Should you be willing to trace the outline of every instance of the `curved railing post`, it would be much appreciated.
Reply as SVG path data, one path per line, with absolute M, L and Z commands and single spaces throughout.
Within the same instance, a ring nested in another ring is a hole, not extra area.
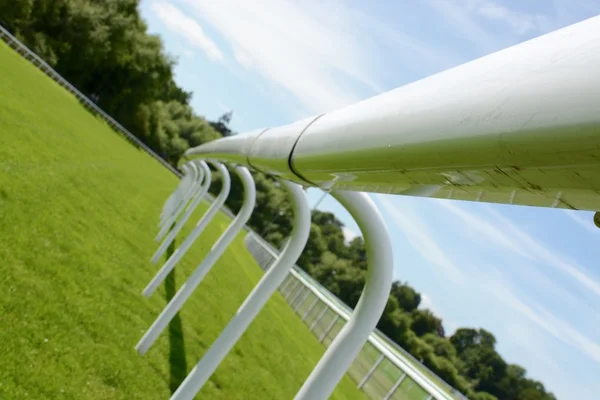
M 306 195 L 300 186 L 286 181 L 281 181 L 291 195 L 294 208 L 293 230 L 289 240 L 278 258 L 254 288 L 234 316 L 202 358 L 192 370 L 173 395 L 171 400 L 183 400 L 192 399 L 210 377 L 244 332 L 285 278 L 299 257 L 307 242 L 311 224 L 311 214 Z
M 169 226 L 165 226 L 166 230 L 158 235 L 162 237 L 164 233 L 168 232 L 167 236 L 163 241 L 153 256 L 151 261 L 156 262 L 166 252 L 169 246 L 183 227 L 206 194 L 209 188 L 212 179 L 210 169 L 205 161 L 199 161 L 200 167 L 203 174 L 203 181 L 194 195 L 191 202 L 183 214 L 172 229 L 168 231 Z
M 256 193 L 253 177 L 245 167 L 237 166 L 236 171 L 242 182 L 244 189 L 244 202 L 238 214 L 218 240 L 204 259 L 167 305 L 136 346 L 137 351 L 141 354 L 144 354 L 176 314 L 203 279 L 215 263 L 221 256 L 249 219 L 254 208 Z
M 163 216 L 168 213 L 169 213 L 174 204 L 182 189 L 186 184 L 189 179 L 190 168 L 189 163 L 185 163 L 187 164 L 182 165 L 182 174 L 183 176 L 175 190 L 173 192 L 165 202 L 159 218 L 162 221 Z
M 163 223 L 165 218 L 169 216 L 179 204 L 184 194 L 187 190 L 194 176 L 194 170 L 193 166 L 194 162 L 190 161 L 182 165 L 183 176 L 179 184 L 168 200 L 167 199 L 168 206 L 161 215 L 160 222 Z
M 193 195 L 200 182 L 202 178 L 202 171 L 198 167 L 197 162 L 192 162 L 191 165 L 192 172 L 189 185 L 187 185 L 183 194 L 180 200 L 172 213 L 164 218 L 159 225 L 162 231 L 166 228 L 167 230 L 176 219 L 177 217 L 183 210 Z M 160 236 L 156 236 L 156 241 L 160 240 Z
M 159 227 L 163 222 L 164 218 L 169 215 L 173 211 L 175 206 L 179 199 L 184 188 L 188 183 L 190 179 L 191 171 L 191 162 L 187 162 L 181 166 L 182 172 L 182 177 L 177 187 L 176 188 L 165 202 L 163 208 L 159 217 Z
M 317 400 L 329 398 L 336 386 L 347 370 L 374 329 L 385 307 L 390 293 L 393 276 L 392 245 L 384 221 L 376 206 L 367 194 L 334 190 L 330 193 L 346 208 L 356 221 L 363 235 L 367 252 L 368 267 L 363 291 L 351 317 L 329 347 L 296 396 L 296 400 Z
M 193 203 L 198 196 L 203 197 L 201 193 L 206 185 L 210 185 L 210 179 L 207 184 L 207 178 L 210 178 L 210 170 L 204 161 L 197 161 L 195 166 L 198 170 L 197 177 L 192 184 L 192 187 L 189 193 L 189 196 L 178 208 L 177 212 L 172 215 L 172 220 L 170 224 L 164 223 L 154 241 L 158 241 L 162 240 L 179 216 L 184 210 L 189 210 L 192 206 L 189 202 Z
M 223 179 L 221 192 L 191 232 L 177 249 L 171 255 L 155 276 L 149 283 L 143 291 L 144 296 L 149 297 L 164 280 L 189 249 L 198 237 L 217 213 L 225 202 L 230 190 L 230 177 L 226 167 L 220 163 L 214 162 L 213 164 L 220 173 Z M 153 259 L 152 262 L 157 262 L 159 259 Z

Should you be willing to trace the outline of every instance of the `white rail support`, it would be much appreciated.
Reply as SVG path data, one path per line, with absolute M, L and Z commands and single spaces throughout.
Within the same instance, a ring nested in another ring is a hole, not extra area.
M 169 231 L 167 236 L 163 241 L 152 258 L 152 261 L 155 262 L 161 258 L 183 227 L 202 200 L 208 191 L 212 178 L 210 169 L 204 161 L 200 161 L 200 166 L 203 177 L 203 181 L 194 195 L 191 202 L 173 228 Z
M 158 226 L 161 227 L 165 219 L 173 212 L 175 208 L 179 203 L 183 194 L 183 192 L 187 186 L 190 180 L 191 176 L 191 161 L 181 166 L 183 174 L 179 184 L 175 190 L 165 202 L 161 213 L 159 217 L 159 221 Z
M 360 390 L 363 387 L 373 374 L 379 365 L 385 360 L 385 355 L 381 354 L 374 363 L 365 375 L 358 384 L 357 386 Z
M 223 179 L 222 188 L 218 196 L 191 232 L 177 249 L 171 255 L 155 276 L 149 283 L 143 291 L 144 296 L 149 297 L 164 280 L 171 271 L 183 257 L 195 241 L 204 230 L 225 202 L 230 190 L 230 177 L 226 167 L 220 163 L 213 164 L 220 173 Z
M 159 218 L 159 220 L 162 220 L 163 216 L 169 212 L 172 208 L 177 200 L 183 187 L 189 178 L 188 174 L 190 173 L 190 169 L 189 164 L 185 164 L 181 167 L 183 176 L 178 185 L 174 191 L 165 202 Z
M 159 228 L 164 224 L 166 219 L 172 215 L 183 200 L 185 194 L 189 189 L 191 184 L 193 183 L 196 172 L 195 160 L 194 160 L 183 165 L 182 168 L 185 172 L 185 175 L 182 177 L 181 182 L 173 194 L 173 198 L 165 212 L 161 215 L 159 223 Z
M 393 256 L 391 243 L 384 220 L 373 202 L 367 194 L 333 190 L 331 194 L 346 208 L 356 221 L 363 235 L 367 252 L 368 267 L 363 291 L 351 317 L 342 330 L 331 344 L 294 399 L 310 400 L 327 399 L 331 394 L 371 334 L 383 312 L 388 299 L 393 278 Z
M 220 335 L 172 396 L 171 400 L 191 400 L 202 387 L 214 372 L 218 366 L 229 352 L 283 281 L 300 256 L 308 239 L 311 223 L 311 211 L 305 194 L 300 186 L 286 181 L 281 181 L 291 195 L 294 208 L 293 230 L 290 238 L 279 257 L 257 284 Z
M 141 354 L 144 354 L 180 309 L 189 297 L 198 286 L 214 264 L 221 256 L 246 223 L 250 217 L 255 205 L 256 192 L 252 176 L 246 167 L 237 166 L 236 171 L 242 182 L 244 189 L 244 202 L 238 214 L 218 240 L 203 260 L 184 284 L 167 305 L 136 346 L 137 351 Z
M 173 223 L 179 218 L 180 221 L 188 212 L 191 213 L 195 207 L 203 197 L 210 184 L 210 170 L 204 161 L 199 160 L 195 165 L 198 170 L 197 178 L 193 183 L 190 192 L 189 200 L 186 200 L 178 214 L 174 218 L 170 225 L 164 223 L 155 240 L 158 241 L 163 240 L 164 236 L 169 233 Z M 183 210 L 185 211 L 182 217 L 178 217 Z M 196 203 L 196 198 L 199 201 Z
M 155 239 L 155 241 L 160 241 L 169 230 L 179 215 L 186 207 L 190 200 L 193 200 L 199 191 L 201 190 L 204 177 L 204 172 L 200 161 L 195 160 L 194 166 L 197 170 L 196 179 L 191 184 L 189 190 L 189 196 L 186 200 L 185 196 L 181 196 L 180 201 L 173 207 L 174 211 L 171 214 L 162 216 L 159 225 L 160 230 Z
M 187 185 L 184 193 L 180 201 L 177 205 L 172 213 L 168 215 L 160 222 L 159 226 L 162 232 L 169 229 L 172 224 L 183 210 L 189 201 L 193 196 L 196 189 L 200 184 L 201 178 L 201 172 L 198 166 L 196 161 L 191 164 L 192 174 L 189 185 Z M 158 242 L 161 238 L 161 233 L 159 233 L 155 239 Z

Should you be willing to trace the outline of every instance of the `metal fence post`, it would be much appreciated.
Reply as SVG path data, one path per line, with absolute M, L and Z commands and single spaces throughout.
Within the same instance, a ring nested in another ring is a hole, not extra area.
M 287 291 L 288 287 L 289 287 L 293 284 L 295 280 L 291 274 L 289 276 L 288 274 L 288 279 L 284 281 L 284 282 L 281 287 L 280 285 L 279 291 L 283 294 L 282 295 Z
M 288 302 L 289 305 L 290 301 L 292 294 L 294 294 L 296 290 L 299 286 L 302 286 L 300 281 L 296 279 L 290 290 L 285 297 L 285 298 Z
M 376 369 L 386 357 L 382 354 L 381 354 L 369 370 L 358 384 L 357 386 L 360 390 L 372 375 Z
M 308 316 L 316 306 L 317 305 L 319 301 L 318 297 L 315 296 L 315 298 L 305 313 L 302 318 L 302 321 L 305 321 Z
M 387 393 L 382 400 L 389 400 L 394 393 L 400 385 L 405 378 L 406 378 L 406 374 L 404 373 L 403 373 L 394 384 Z
M 290 301 L 289 302 L 290 308 L 291 306 L 293 310 L 293 306 L 298 298 L 302 295 L 304 290 L 308 290 L 300 281 L 299 283 L 299 287 L 297 291 Z
M 292 195 L 294 207 L 294 221 L 292 235 L 277 260 L 263 277 L 240 307 L 235 315 L 203 357 L 193 369 L 173 395 L 171 400 L 188 400 L 192 399 L 217 368 L 220 363 L 250 324 L 287 275 L 299 257 L 308 239 L 311 222 L 311 213 L 305 193 L 300 186 L 290 183 L 282 182 Z
M 213 247 L 176 294 L 167 305 L 136 346 L 136 348 L 140 354 L 144 354 L 176 314 L 203 279 L 215 263 L 220 257 L 249 219 L 255 204 L 256 190 L 252 176 L 246 167 L 237 166 L 236 171 L 242 182 L 244 189 L 244 202 L 238 214 L 218 240 Z
M 309 329 L 312 332 L 315 328 L 321 321 L 329 307 L 324 303 L 324 307 L 322 311 L 318 314 L 317 318 L 314 320 Z
M 323 342 L 323 341 L 327 336 L 333 328 L 339 319 L 340 317 L 337 313 L 333 318 L 332 320 L 325 330 L 319 338 L 319 342 Z
M 311 292 L 309 288 L 306 288 L 306 290 L 303 294 L 299 299 L 297 303 L 294 305 L 293 310 L 297 313 L 302 305 L 308 297 L 309 296 Z

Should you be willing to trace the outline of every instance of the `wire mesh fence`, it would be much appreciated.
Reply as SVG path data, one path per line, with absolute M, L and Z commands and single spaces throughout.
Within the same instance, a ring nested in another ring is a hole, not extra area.
M 371 399 L 419 400 L 442 399 L 468 400 L 465 396 L 453 388 L 408 353 L 379 332 L 374 332 L 365 344 L 348 371 L 348 375 L 356 382 L 358 387 Z M 278 288 L 281 294 L 306 325 L 310 332 L 327 348 L 343 328 L 346 322 L 350 318 L 352 311 L 317 282 L 296 266 Z M 263 270 L 267 271 L 278 255 L 278 251 L 253 232 L 249 232 L 245 238 L 246 246 Z

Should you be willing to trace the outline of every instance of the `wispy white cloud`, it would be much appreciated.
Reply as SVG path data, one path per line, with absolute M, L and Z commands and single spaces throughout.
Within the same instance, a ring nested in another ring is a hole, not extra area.
M 357 101 L 360 97 L 343 83 L 342 76 L 373 87 L 371 80 L 364 67 L 365 63 L 356 42 L 346 36 L 340 28 L 344 18 L 343 9 L 335 10 L 341 13 L 334 18 L 329 17 L 334 14 L 318 8 L 318 3 L 306 2 L 299 3 L 273 0 L 264 0 L 258 8 L 254 3 L 224 1 L 216 2 L 205 0 L 187 0 L 187 4 L 197 12 L 198 17 L 207 22 L 218 31 L 230 45 L 235 58 L 243 67 L 254 70 L 278 86 L 286 89 L 311 111 L 317 113 Z
M 541 261 L 546 265 L 550 265 L 561 271 L 598 296 L 600 296 L 600 283 L 588 274 L 582 266 L 568 260 L 562 255 L 553 250 L 541 242 L 493 209 L 488 206 L 488 211 L 498 222 L 502 224 L 502 228 L 508 237 L 512 237 L 515 243 L 518 243 L 531 259 Z
M 421 309 L 425 309 L 429 310 L 433 313 L 438 316 L 440 316 L 440 313 L 438 309 L 434 303 L 430 295 L 426 293 L 421 293 L 421 301 L 419 305 L 420 310 Z M 451 326 L 453 324 L 449 323 L 451 324 L 446 324 Z
M 600 234 L 600 230 L 593 222 L 593 213 L 584 212 L 578 211 L 567 210 L 563 210 L 565 214 L 578 224 L 590 232 L 596 235 Z M 583 218 L 581 214 L 590 215 L 588 219 Z
M 486 208 L 492 220 L 468 211 L 453 203 L 446 201 L 439 201 L 440 205 L 452 214 L 458 217 L 467 225 L 467 229 L 473 229 L 494 245 L 499 245 L 512 252 L 525 257 L 533 261 L 541 262 L 545 265 L 551 266 L 566 274 L 596 295 L 600 297 L 600 283 L 586 273 L 584 268 L 568 260 L 563 256 L 542 243 L 524 230 L 506 218 L 490 207 Z
M 491 222 L 484 219 L 471 212 L 465 210 L 453 202 L 445 201 L 439 201 L 438 204 L 454 215 L 458 217 L 466 224 L 465 228 L 474 230 L 479 235 L 494 244 L 502 246 L 509 250 L 524 256 L 528 254 L 526 250 L 510 236 Z
M 186 58 L 190 58 L 194 56 L 194 52 L 188 47 L 187 47 L 180 43 L 178 43 L 175 47 L 175 54 L 180 55 Z
M 474 10 L 480 15 L 486 18 L 504 23 L 517 35 L 522 35 L 534 31 L 540 32 L 546 17 L 538 13 L 530 14 L 516 11 L 496 2 L 488 0 L 481 0 L 473 2 Z
M 352 229 L 346 226 L 345 225 L 342 229 L 346 242 L 350 242 L 355 238 L 359 236 L 359 234 Z
M 333 0 L 318 2 L 314 1 L 298 2 L 279 0 L 263 0 L 259 7 L 250 2 L 195 0 L 181 0 L 197 13 L 199 19 L 211 25 L 229 44 L 234 58 L 242 67 L 257 72 L 277 87 L 282 88 L 290 94 L 310 113 L 320 113 L 352 103 L 384 90 L 373 74 L 374 59 L 381 61 L 387 59 L 377 50 L 386 45 L 388 55 L 406 51 L 412 55 L 404 59 L 415 68 L 423 69 L 433 65 L 445 65 L 446 57 L 452 58 L 451 53 L 401 32 L 398 27 L 391 28 L 361 11 L 352 8 L 346 3 Z
M 426 0 L 426 3 L 454 29 L 458 36 L 474 45 L 479 53 L 488 53 L 503 47 L 507 44 L 506 38 L 501 38 L 489 32 L 477 17 L 473 15 L 472 7 L 470 7 L 470 2 L 459 2 L 448 0 Z
M 446 0 L 426 0 L 432 10 L 454 29 L 457 34 L 472 44 L 480 53 L 489 53 L 519 42 L 525 39 L 545 33 L 564 25 L 554 9 L 550 8 L 551 14 L 546 14 L 542 12 L 526 12 L 517 10 L 509 6 L 505 2 L 489 0 L 466 0 L 462 1 Z
M 440 266 L 446 273 L 461 276 L 461 285 L 475 296 L 475 292 L 494 297 L 501 305 L 501 309 L 507 310 L 505 324 L 517 324 L 519 320 L 514 318 L 521 316 L 545 333 L 575 349 L 595 362 L 600 362 L 600 346 L 597 341 L 574 327 L 571 323 L 540 304 L 529 299 L 525 300 L 506 278 L 501 269 L 492 264 L 481 268 L 482 272 L 476 276 L 459 270 L 458 263 L 451 258 L 445 241 L 434 241 L 428 223 L 424 220 L 405 203 L 400 211 L 387 196 L 375 195 L 377 201 L 402 231 L 409 232 L 406 236 L 415 250 L 434 266 Z M 430 204 L 437 204 L 460 222 L 450 219 L 444 222 L 453 227 L 452 232 L 460 237 L 468 234 L 470 229 L 497 249 L 519 256 L 524 260 L 539 261 L 552 266 L 574 278 L 596 294 L 597 284 L 591 277 L 585 275 L 577 266 L 565 261 L 564 257 L 545 246 L 522 229 L 492 209 L 488 209 L 488 218 L 468 211 L 461 206 L 449 201 L 437 201 Z M 550 290 L 546 294 L 562 296 L 569 306 L 596 321 L 599 315 L 595 310 L 568 293 L 563 288 L 554 286 L 553 280 L 549 283 L 544 280 L 533 282 L 539 290 L 545 291 Z M 435 306 L 427 294 L 423 294 L 422 307 L 435 310 Z M 523 343 L 530 339 L 525 337 L 514 339 Z M 503 264 L 507 260 L 499 259 L 493 263 Z M 438 221 L 436 226 L 442 222 Z
M 555 338 L 572 347 L 578 350 L 584 355 L 600 363 L 600 345 L 574 328 L 568 323 L 555 315 L 540 305 L 530 306 L 523 301 L 512 291 L 507 289 L 506 285 L 501 285 L 488 283 L 489 292 L 494 294 L 498 299 L 510 307 L 511 310 L 517 311 L 540 328 Z
M 166 1 L 157 0 L 151 3 L 151 8 L 156 15 L 166 27 L 170 31 L 182 36 L 191 45 L 201 50 L 206 54 L 208 58 L 215 61 L 219 61 L 223 60 L 223 55 L 216 43 L 207 36 L 201 26 L 193 19 L 187 16 L 179 9 L 172 4 Z M 189 55 L 189 51 L 182 54 Z
M 373 195 L 392 219 L 403 232 L 407 232 L 406 237 L 413 248 L 423 257 L 435 266 L 440 267 L 446 276 L 456 283 L 463 281 L 464 275 L 455 262 L 450 257 L 436 242 L 426 224 L 413 212 L 407 206 L 400 210 L 391 203 L 389 199 L 382 195 L 377 194 Z

